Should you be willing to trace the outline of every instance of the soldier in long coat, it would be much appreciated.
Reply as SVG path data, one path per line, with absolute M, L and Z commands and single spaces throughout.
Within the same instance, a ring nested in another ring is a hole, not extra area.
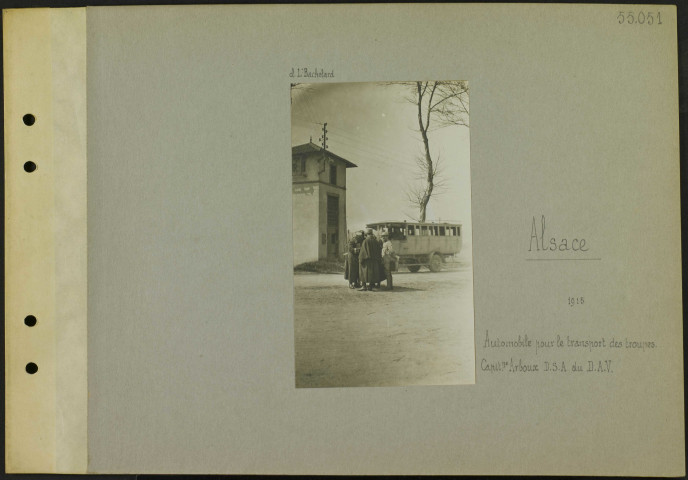
M 345 277 L 349 282 L 349 288 L 356 288 L 360 287 L 359 264 L 359 259 L 360 245 L 357 241 L 357 237 L 353 237 L 349 243 L 348 253 L 345 264 Z
M 378 241 L 373 234 L 372 229 L 366 229 L 366 237 L 362 244 L 359 256 L 359 262 L 360 268 L 359 272 L 362 285 L 361 291 L 373 290 L 373 285 L 379 281 L 380 275 L 381 253 L 381 249 Z

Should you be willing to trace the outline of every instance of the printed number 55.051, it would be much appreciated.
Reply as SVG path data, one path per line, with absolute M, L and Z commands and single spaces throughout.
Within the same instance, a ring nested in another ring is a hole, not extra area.
M 661 12 L 651 12 L 649 11 L 645 12 L 642 11 L 638 12 L 619 12 L 617 19 L 619 24 L 638 25 L 662 25 Z

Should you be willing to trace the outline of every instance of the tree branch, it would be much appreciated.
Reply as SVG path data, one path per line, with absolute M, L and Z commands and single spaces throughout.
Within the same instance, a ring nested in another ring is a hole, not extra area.
M 468 100 L 468 83 L 463 81 L 418 82 L 392 82 L 388 84 L 403 85 L 408 87 L 408 94 L 405 99 L 416 106 L 417 112 L 418 124 L 424 151 L 422 155 L 416 158 L 417 170 L 415 178 L 421 185 L 407 186 L 406 193 L 409 201 L 419 212 L 419 221 L 425 221 L 427 206 L 433 195 L 441 194 L 448 186 L 442 176 L 441 160 L 439 154 L 434 162 L 430 150 L 428 131 L 452 125 L 468 126 L 469 105 Z M 428 111 L 422 110 L 425 104 Z
M 437 87 L 437 83 L 436 81 L 433 85 L 428 102 L 428 108 L 426 120 L 426 132 L 430 125 L 430 117 L 432 110 L 430 106 L 432 104 L 432 100 L 436 89 Z

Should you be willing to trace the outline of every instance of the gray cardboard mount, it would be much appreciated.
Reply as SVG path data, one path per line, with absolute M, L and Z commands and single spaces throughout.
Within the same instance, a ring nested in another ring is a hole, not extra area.
M 676 29 L 674 6 L 559 5 L 398 5 L 196 6 L 88 8 L 88 471 L 100 473 L 466 474 L 684 475 L 684 460 Z M 475 386 L 295 389 L 290 182 L 290 70 L 297 67 L 333 69 L 336 82 L 451 79 L 471 82 L 471 160 L 476 366 Z M 531 227 L 545 215 L 549 236 L 586 239 L 592 261 L 531 261 Z M 520 360 L 524 363 L 587 363 L 612 360 L 613 372 L 490 372 L 484 365 Z M 605 341 L 606 349 L 564 346 L 550 351 L 486 346 L 487 331 L 491 339 L 510 339 Z M 620 23 L 619 12 L 653 12 L 653 25 Z M 584 297 L 584 305 L 569 306 L 569 297 Z M 612 337 L 624 346 L 608 347 Z M 626 347 L 634 341 L 648 348 Z

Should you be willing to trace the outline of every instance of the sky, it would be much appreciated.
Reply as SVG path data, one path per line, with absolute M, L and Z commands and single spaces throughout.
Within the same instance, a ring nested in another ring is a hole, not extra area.
M 313 143 L 320 145 L 323 123 L 327 123 L 328 150 L 356 164 L 357 168 L 347 168 L 347 229 L 353 231 L 363 228 L 365 224 L 380 221 L 411 221 L 418 216 L 418 208 L 411 205 L 407 197 L 408 186 L 419 183 L 416 158 L 424 153 L 422 140 L 418 128 L 417 107 L 404 99 L 408 87 L 401 85 L 383 85 L 375 83 L 316 83 L 300 86 L 292 90 L 292 146 L 308 143 L 312 136 Z M 442 175 L 447 187 L 431 199 L 427 209 L 426 221 L 442 221 L 463 223 L 464 243 L 469 243 L 471 238 L 470 193 L 470 159 L 469 128 L 464 126 L 450 126 L 431 131 L 428 136 L 433 161 L 439 156 L 443 171 Z

